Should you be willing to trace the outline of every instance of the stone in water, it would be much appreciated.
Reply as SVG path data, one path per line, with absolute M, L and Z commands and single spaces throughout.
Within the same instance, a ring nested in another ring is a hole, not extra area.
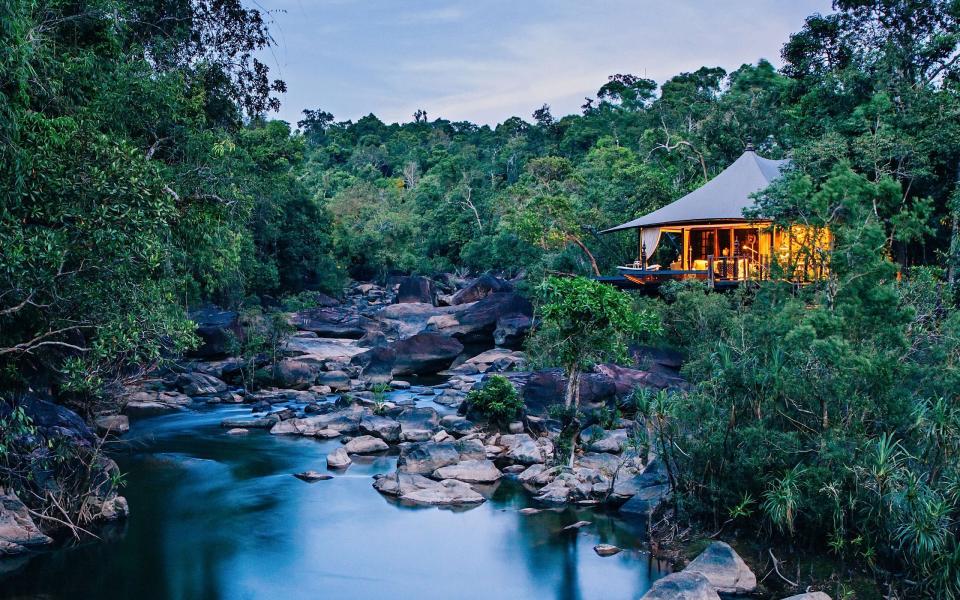
M 594 550 L 599 556 L 604 557 L 611 556 L 620 553 L 622 549 L 614 545 L 606 544 L 599 544 L 594 546 Z
M 312 483 L 317 481 L 328 480 L 334 477 L 331 475 L 312 470 L 309 470 L 304 472 L 294 474 L 295 477 L 309 483 Z

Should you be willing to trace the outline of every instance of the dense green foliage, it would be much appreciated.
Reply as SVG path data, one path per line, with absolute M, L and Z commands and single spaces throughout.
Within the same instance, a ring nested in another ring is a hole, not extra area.
M 305 179 L 323 200 L 333 218 L 332 239 L 335 254 L 355 277 L 368 277 L 395 271 L 433 273 L 453 269 L 549 270 L 587 274 L 596 266 L 602 272 L 636 254 L 636 241 L 628 235 L 600 235 L 600 231 L 637 214 L 655 209 L 704 183 L 738 157 L 750 139 L 767 155 L 779 159 L 804 131 L 783 108 L 793 83 L 763 60 L 756 65 L 745 65 L 729 75 L 717 67 L 679 75 L 664 83 L 655 98 L 656 83 L 629 75 L 612 76 L 581 114 L 555 119 L 546 106 L 536 111 L 533 124 L 514 116 L 495 127 L 439 119 L 387 125 L 371 114 L 354 122 L 338 122 L 324 111 L 308 111 L 300 124 L 308 143 Z
M 0 267 L 0 386 L 53 385 L 62 392 L 87 394 L 120 377 L 132 375 L 193 344 L 192 328 L 183 310 L 204 301 L 238 302 L 249 294 L 280 294 L 327 286 L 335 290 L 340 275 L 328 255 L 327 218 L 293 171 L 302 161 L 304 141 L 281 122 L 264 123 L 258 115 L 277 104 L 270 92 L 283 90 L 282 82 L 269 83 L 265 67 L 250 55 L 270 42 L 259 11 L 245 9 L 238 0 L 179 0 L 151 3 L 99 0 L 79 3 L 56 0 L 16 0 L 0 5 Z
M 493 375 L 484 381 L 484 386 L 473 389 L 469 392 L 466 399 L 470 406 L 493 423 L 505 425 L 520 416 L 523 406 L 523 402 L 510 380 L 501 375 Z
M 960 545 L 957 540 L 960 499 L 956 458 L 960 440 L 957 400 L 960 329 L 955 290 L 958 158 L 956 73 L 954 63 L 960 31 L 960 7 L 950 2 L 838 2 L 839 14 L 813 18 L 784 48 L 797 112 L 810 131 L 793 148 L 796 170 L 761 197 L 759 211 L 782 223 L 801 223 L 817 228 L 829 227 L 833 237 L 828 280 L 799 290 L 775 282 L 729 295 L 710 294 L 695 286 L 677 286 L 651 305 L 661 312 L 665 340 L 680 347 L 688 357 L 685 372 L 696 387 L 691 394 L 650 397 L 644 408 L 679 492 L 681 514 L 817 547 L 867 565 L 905 596 L 960 597 Z
M 306 111 L 298 130 L 263 117 L 283 88 L 253 56 L 270 42 L 261 14 L 236 0 L 87 1 L 17 0 L 0 4 L 0 391 L 47 388 L 64 399 L 87 399 L 110 382 L 137 375 L 195 343 L 186 310 L 206 302 L 298 306 L 315 290 L 338 291 L 346 274 L 362 279 L 397 271 L 433 274 L 451 269 L 525 271 L 534 286 L 548 273 L 597 274 L 636 256 L 631 234 L 600 235 L 601 230 L 665 204 L 704 183 L 738 157 L 750 140 L 764 157 L 793 159 L 793 170 L 759 199 L 758 213 L 784 225 L 797 223 L 832 232 L 829 278 L 800 290 L 775 282 L 723 296 L 681 285 L 636 306 L 625 295 L 586 279 L 547 277 L 540 289 L 533 357 L 567 371 L 567 437 L 575 430 L 579 374 L 597 361 L 620 358 L 628 337 L 662 330 L 662 340 L 684 351 L 691 394 L 649 396 L 642 405 L 677 491 L 679 514 L 830 550 L 870 566 L 883 579 L 906 573 L 907 594 L 960 597 L 960 474 L 956 464 L 960 443 L 960 335 L 956 283 L 960 257 L 960 4 L 954 0 L 836 0 L 833 14 L 812 16 L 784 45 L 780 72 L 765 60 L 733 71 L 708 66 L 658 83 L 628 74 L 612 75 L 579 114 L 555 118 L 547 106 L 492 127 L 417 116 L 413 122 L 387 125 L 373 115 L 342 123 L 322 110 Z M 243 353 L 277 355 L 283 332 L 281 320 L 255 318 Z M 486 400 L 490 417 L 512 419 L 517 402 L 496 384 Z M 10 436 L 0 439 L 0 455 L 8 470 L 22 470 L 10 460 L 36 451 Z M 26 431 L 31 425 L 12 412 L 3 425 Z
M 580 423 L 579 412 L 582 374 L 598 362 L 625 360 L 628 340 L 652 335 L 660 331 L 657 315 L 648 310 L 636 310 L 628 295 L 606 284 L 582 277 L 562 277 L 550 276 L 539 286 L 540 300 L 537 313 L 540 323 L 526 345 L 538 361 L 562 365 L 566 378 L 563 421 L 564 429 L 561 439 L 561 446 L 569 446 L 571 467 L 574 458 L 575 442 Z
M 608 285 L 582 277 L 562 277 L 550 276 L 539 286 L 540 300 L 537 313 L 540 322 L 528 345 L 529 350 L 543 362 L 557 363 L 565 369 L 570 379 L 565 403 L 568 408 L 576 399 L 579 374 L 595 364 L 609 360 L 622 361 L 626 359 L 627 341 L 659 331 L 659 323 L 654 313 L 634 308 L 629 296 Z

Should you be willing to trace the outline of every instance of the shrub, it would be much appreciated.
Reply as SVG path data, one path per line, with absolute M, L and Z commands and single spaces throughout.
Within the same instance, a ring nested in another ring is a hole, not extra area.
M 504 424 L 518 417 L 522 411 L 523 403 L 512 383 L 506 377 L 499 375 L 492 375 L 482 387 L 469 392 L 467 399 L 474 408 L 491 422 Z

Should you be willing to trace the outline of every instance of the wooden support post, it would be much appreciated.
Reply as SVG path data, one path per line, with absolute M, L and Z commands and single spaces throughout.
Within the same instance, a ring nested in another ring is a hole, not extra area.
M 681 265 L 683 270 L 689 270 L 689 264 L 690 242 L 690 233 L 688 229 L 682 227 L 681 231 L 682 241 L 682 248 Z

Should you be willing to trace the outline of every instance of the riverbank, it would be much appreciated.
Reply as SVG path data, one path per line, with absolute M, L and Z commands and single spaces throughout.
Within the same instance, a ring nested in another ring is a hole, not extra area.
M 397 457 L 387 454 L 355 458 L 346 473 L 326 470 L 325 455 L 343 445 L 337 440 L 271 435 L 264 430 L 229 436 L 219 423 L 246 415 L 248 407 L 220 405 L 132 419 L 130 432 L 111 448 L 128 479 L 125 491 L 133 510 L 126 521 L 101 533 L 104 539 L 37 555 L 0 584 L 0 597 L 43 595 L 53 598 L 97 598 L 244 597 L 248 598 L 355 597 L 483 598 L 495 586 L 518 598 L 553 597 L 584 598 L 639 597 L 662 571 L 644 549 L 643 529 L 606 511 L 571 506 L 530 515 L 519 512 L 531 503 L 529 494 L 508 477 L 485 490 L 486 503 L 457 509 L 417 508 L 378 494 L 371 486 L 373 475 L 394 471 Z M 291 475 L 311 469 L 332 474 L 334 479 L 308 484 Z M 599 557 L 592 548 L 601 542 L 625 549 L 613 557 Z M 563 529 L 581 520 L 591 524 L 576 530 Z M 401 401 L 410 394 L 396 391 L 391 396 Z
M 552 536 L 575 539 L 578 554 L 587 538 L 596 558 L 633 557 L 632 566 L 648 572 L 633 594 L 638 596 L 667 569 L 653 566 L 643 522 L 659 514 L 672 495 L 665 468 L 641 441 L 647 425 L 624 417 L 635 412 L 633 390 L 683 390 L 677 356 L 647 348 L 634 348 L 632 365 L 601 365 L 583 378 L 580 393 L 585 419 L 572 466 L 558 459 L 561 427 L 550 409 L 561 400 L 565 382 L 559 370 L 528 371 L 525 353 L 517 349 L 532 321 L 529 303 L 506 282 L 487 277 L 472 281 L 442 297 L 421 278 L 406 278 L 386 288 L 370 284 L 353 285 L 343 300 L 283 315 L 294 330 L 273 355 L 232 356 L 231 337 L 248 334 L 236 313 L 207 309 L 199 325 L 205 346 L 193 357 L 125 389 L 116 396 L 122 413 L 105 412 L 94 420 L 124 472 L 129 469 L 128 493 L 135 499 L 146 489 L 165 497 L 154 481 L 132 474 L 150 472 L 163 484 L 179 488 L 179 475 L 202 474 L 194 491 L 177 491 L 168 501 L 208 513 L 201 526 L 215 530 L 231 517 L 220 505 L 243 511 L 252 502 L 260 518 L 275 524 L 261 533 L 262 523 L 247 523 L 262 544 L 286 544 L 300 534 L 299 516 L 285 517 L 271 511 L 304 493 L 290 482 L 322 488 L 366 480 L 365 494 L 381 498 L 399 511 L 439 505 L 463 514 L 474 510 L 516 513 L 514 538 L 531 528 L 539 544 L 556 545 Z M 359 535 L 373 544 L 413 545 L 418 555 L 429 555 L 457 540 L 413 540 L 391 521 L 379 524 L 390 535 L 351 527 L 368 516 L 340 508 L 331 526 L 339 537 Z M 524 411 L 510 422 L 492 423 L 470 403 L 470 391 L 485 386 L 494 373 L 505 377 L 521 397 Z M 202 480 L 284 478 L 278 488 L 234 500 L 225 482 L 213 493 Z M 592 573 L 556 583 L 559 589 L 583 597 L 623 586 L 600 582 L 598 590 L 582 590 L 578 581 L 591 579 Z M 140 498 L 133 505 L 132 521 L 155 518 L 170 507 Z M 184 531 L 178 521 L 157 534 L 170 540 Z M 720 570 L 741 569 L 734 553 Z M 465 523 L 444 523 L 455 539 Z M 511 543 L 484 538 L 476 543 L 494 543 L 509 552 Z M 757 593 L 756 579 L 734 591 Z M 253 378 L 261 387 L 252 391 L 243 386 Z M 27 560 L 21 568 L 28 573 L 38 561 Z M 530 524 L 544 519 L 546 531 Z M 176 517 L 193 521 L 193 511 Z M 435 568 L 447 572 L 442 557 Z M 148 514 L 135 514 L 141 503 Z M 125 529 L 106 528 L 107 535 Z M 64 548 L 52 554 L 70 556 Z M 489 529 L 482 519 L 474 526 Z M 230 544 L 250 544 L 237 538 Z

